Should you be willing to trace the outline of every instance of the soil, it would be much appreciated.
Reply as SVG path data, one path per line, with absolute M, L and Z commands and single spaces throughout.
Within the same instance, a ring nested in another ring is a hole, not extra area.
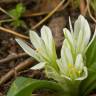
M 23 54 L 24 52 L 23 51 L 20 47 L 16 42 L 15 40 L 15 36 L 9 33 L 6 33 L 2 31 L 0 31 L 0 78 L 3 78 L 10 70 L 14 70 L 13 73 L 13 75 L 11 75 L 11 78 L 5 80 L 0 86 L 0 96 L 5 96 L 8 90 L 10 85 L 17 76 L 22 76 L 34 78 L 41 79 L 46 79 L 44 74 L 43 70 L 39 71 L 41 70 L 34 71 L 29 68 L 30 67 L 37 62 L 33 63 L 32 62 L 27 60 L 30 58 L 27 54 Z M 21 26 L 17 28 L 16 27 L 11 25 L 11 23 L 3 23 L 2 26 L 9 29 L 13 30 L 21 34 L 28 36 L 28 30 L 30 29 L 47 15 L 51 10 L 57 6 L 57 4 L 62 0 L 53 0 L 51 3 L 46 0 L 10 0 L 0 0 L 0 7 L 7 11 L 15 7 L 13 6 L 15 5 L 22 2 L 26 7 L 26 11 L 22 16 L 21 18 L 25 23 L 27 27 L 21 27 Z M 57 50 L 58 55 L 59 57 L 59 53 L 62 43 L 63 39 L 63 35 L 62 30 L 64 27 L 68 27 L 68 20 L 69 16 L 70 16 L 72 20 L 72 24 L 74 23 L 74 19 L 75 21 L 80 13 L 80 9 L 78 8 L 74 8 L 70 3 L 64 10 L 64 4 L 58 9 L 60 10 L 55 13 L 47 20 L 41 25 L 39 27 L 35 29 L 38 33 L 39 35 L 39 31 L 43 24 L 47 25 L 52 29 L 53 35 L 55 39 Z M 27 62 L 29 65 L 25 68 L 21 69 L 23 70 L 16 71 L 15 68 L 16 66 L 20 65 L 20 64 L 25 62 L 25 61 L 29 61 Z M 86 18 L 88 19 L 92 30 L 94 29 L 95 23 L 91 20 L 87 14 L 86 13 Z M 3 19 L 9 18 L 8 15 L 7 15 L 2 12 L 0 12 L 0 20 L 5 20 Z M 52 94 L 52 93 L 45 91 L 47 92 L 43 92 L 39 91 L 38 94 L 42 94 L 37 96 L 47 96 L 48 93 Z M 40 12 L 45 12 L 45 14 L 41 15 L 37 16 L 39 15 L 34 16 L 31 14 L 35 13 L 39 13 Z M 17 56 L 20 54 L 22 54 L 24 55 L 20 55 L 20 57 Z M 92 96 L 96 96 L 96 95 L 92 95 Z M 12 58 L 15 57 L 17 58 Z M 66 1 L 67 3 L 67 0 Z

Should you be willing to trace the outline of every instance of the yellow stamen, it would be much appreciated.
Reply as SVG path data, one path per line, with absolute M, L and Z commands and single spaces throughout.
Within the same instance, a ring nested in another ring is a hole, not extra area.
M 81 71 L 79 69 L 78 73 L 80 76 Z
M 77 69 L 76 68 L 73 64 L 68 64 L 68 66 L 69 70 L 68 75 L 71 77 L 73 73 L 77 74 L 77 76 L 80 76 L 81 71 Z
M 40 52 L 41 50 L 41 48 L 37 48 L 36 51 L 36 52 Z
M 71 68 L 74 66 L 72 64 L 68 64 L 68 67 Z

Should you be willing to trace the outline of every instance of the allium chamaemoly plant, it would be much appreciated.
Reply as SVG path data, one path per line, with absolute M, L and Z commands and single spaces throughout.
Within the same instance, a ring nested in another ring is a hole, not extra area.
M 90 28 L 88 23 L 86 19 L 82 16 L 80 15 L 76 21 L 74 25 L 74 31 L 73 31 L 70 19 L 69 21 L 70 25 L 70 30 L 71 32 L 66 28 L 63 29 L 65 38 L 62 46 L 61 53 L 61 57 L 59 58 L 57 58 L 55 47 L 55 45 L 50 28 L 46 27 L 48 26 L 43 26 L 41 30 L 41 37 L 38 36 L 36 32 L 32 31 L 30 31 L 30 39 L 32 43 L 35 48 L 35 50 L 34 50 L 26 44 L 23 40 L 19 39 L 15 39 L 24 50 L 27 53 L 34 58 L 40 63 L 32 67 L 31 69 L 35 70 L 43 68 L 45 68 L 45 72 L 48 78 L 52 78 L 53 80 L 54 81 L 40 80 L 36 80 L 28 78 L 20 77 L 13 83 L 7 95 L 8 96 L 31 96 L 32 92 L 35 90 L 42 88 L 46 88 L 57 92 L 59 94 L 56 96 L 86 96 L 94 89 L 96 89 L 96 83 L 93 87 L 92 83 L 96 80 L 96 76 L 93 71 L 95 71 L 94 68 L 95 70 L 94 66 L 96 66 L 96 60 L 94 59 L 95 57 L 96 49 L 94 45 L 95 44 L 96 46 L 95 33 L 94 34 L 92 39 L 90 41 L 91 33 Z M 91 72 L 90 70 L 90 66 L 92 66 L 91 68 Z M 92 87 L 89 89 L 87 88 Z M 90 62 L 90 63 L 88 62 L 89 60 Z M 93 53 L 90 52 L 92 51 Z M 92 76 L 92 81 L 91 79 Z M 83 89 L 84 87 L 84 91 Z

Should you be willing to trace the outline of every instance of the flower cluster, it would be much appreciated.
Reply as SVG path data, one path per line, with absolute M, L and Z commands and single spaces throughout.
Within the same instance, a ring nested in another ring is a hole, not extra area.
M 45 26 L 44 25 L 41 29 L 41 37 L 39 37 L 37 33 L 33 31 L 30 31 L 30 39 L 32 43 L 35 48 L 35 50 L 33 49 L 29 46 L 22 40 L 20 39 L 16 39 L 16 40 L 20 46 L 24 49 L 24 51 L 34 58 L 40 63 L 32 67 L 31 69 L 38 69 L 45 68 L 46 75 L 50 78 L 52 78 L 57 81 L 59 82 L 67 80 L 72 81 L 76 80 L 80 81 L 85 79 L 86 77 L 87 79 L 88 74 L 86 65 L 84 61 L 84 58 L 86 51 L 94 39 L 95 37 L 95 33 L 90 41 L 91 33 L 90 28 L 88 23 L 86 19 L 81 15 L 80 15 L 76 21 L 74 25 L 74 31 L 72 28 L 71 22 L 69 18 L 70 27 L 70 31 L 66 28 L 63 29 L 65 38 L 62 46 L 61 53 L 61 57 L 59 58 L 57 58 L 56 52 L 54 39 L 53 39 L 51 31 L 49 27 Z

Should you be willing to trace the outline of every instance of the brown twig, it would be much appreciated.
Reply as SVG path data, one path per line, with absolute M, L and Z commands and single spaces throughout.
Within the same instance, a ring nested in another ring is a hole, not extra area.
M 13 19 L 14 19 L 16 18 L 11 15 L 6 11 L 2 8 L 0 6 L 0 11 L 1 11 Z
M 26 36 L 19 33 L 6 28 L 4 28 L 0 26 L 0 30 L 4 31 L 5 32 L 10 33 L 18 37 L 25 39 L 29 39 L 30 38 Z M 0 6 L 0 11 L 1 11 L 6 14 L 14 20 L 16 18 L 11 15 L 6 11 L 2 8 Z M 3 21 L 5 20 L 1 21 L 1 22 L 5 22 Z M 10 21 L 10 19 L 7 20 Z M 6 19 L 5 21 L 7 21 Z
M 52 10 L 49 14 L 38 23 L 34 26 L 33 27 L 32 29 L 34 30 L 35 29 L 43 23 L 49 18 L 57 11 L 60 6 L 61 8 L 61 6 L 64 2 L 66 0 L 62 0 L 57 6 L 57 7 Z
M 38 13 L 34 12 L 36 13 L 29 13 L 31 14 L 27 13 L 26 13 L 22 16 L 25 17 L 32 17 L 44 15 L 50 13 L 50 11 L 45 11 L 43 12 L 36 12 Z M 63 6 L 60 10 L 56 10 L 56 12 L 58 12 L 64 10 L 69 4 L 71 0 L 69 0 L 64 4 L 64 8 Z
M 50 13 L 50 11 L 45 11 L 43 12 L 31 13 L 26 13 L 22 16 L 25 17 L 32 17 L 44 15 Z
M 5 58 L 0 60 L 0 64 L 4 64 L 10 62 L 12 60 L 18 59 L 19 58 L 28 56 L 28 54 L 26 53 L 20 53 L 18 54 L 14 54 L 10 55 Z
M 14 31 L 0 26 L 0 30 L 1 30 L 5 32 L 9 33 L 21 38 L 25 39 L 29 39 L 29 37 L 19 33 Z M 0 32 L 1 32 L 2 31 L 0 31 Z
M 0 85 L 1 85 L 10 79 L 11 79 L 12 76 L 14 76 L 15 72 L 19 72 L 19 71 L 25 69 L 23 68 L 27 68 L 31 66 L 33 66 L 31 65 L 37 62 L 34 60 L 31 59 L 33 58 L 30 58 L 26 60 L 17 65 L 16 67 L 12 69 L 6 74 L 0 78 Z M 14 70 L 15 68 L 15 71 Z
M 86 0 L 88 13 L 89 13 L 90 18 L 96 23 L 96 19 L 92 16 L 92 14 L 90 10 L 90 8 L 89 4 L 90 6 L 89 2 L 91 1 L 87 0 Z
M 71 0 L 67 0 L 67 1 L 64 5 L 62 9 L 64 10 L 64 9 L 70 4 Z
M 85 3 L 85 0 L 80 0 L 80 13 L 84 16 L 85 16 L 87 11 L 87 7 Z
M 17 0 L 0 0 L 0 3 L 11 3 L 18 2 L 19 3 L 21 1 Z

